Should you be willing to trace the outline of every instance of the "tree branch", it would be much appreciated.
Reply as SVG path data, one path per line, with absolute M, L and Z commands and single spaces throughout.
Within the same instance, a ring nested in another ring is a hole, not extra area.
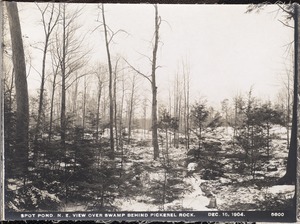
M 289 25 L 285 23 L 279 19 L 278 20 L 279 22 L 285 26 L 290 28 L 294 29 L 294 27 Z
M 129 67 L 140 75 L 147 79 L 152 85 L 152 81 L 149 77 L 142 73 L 131 65 L 124 57 L 123 59 L 129 66 Z
M 115 32 L 111 31 L 112 33 L 110 38 L 108 42 L 110 45 L 110 42 L 114 39 L 112 38 L 120 32 L 123 32 L 127 34 L 128 36 L 128 32 L 124 31 L 126 30 L 120 29 Z
M 280 9 L 289 15 L 293 17 L 293 12 L 287 10 L 279 4 L 282 2 L 278 2 L 277 5 Z

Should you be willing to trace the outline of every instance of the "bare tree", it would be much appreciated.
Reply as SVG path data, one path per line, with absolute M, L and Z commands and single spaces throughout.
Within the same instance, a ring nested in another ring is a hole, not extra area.
M 55 56 L 52 54 L 54 54 L 52 49 L 51 55 L 52 61 L 52 69 L 53 77 L 51 89 L 51 96 L 50 113 L 49 130 L 48 136 L 48 140 L 50 143 L 52 136 L 52 132 L 53 120 L 54 102 L 56 86 L 57 85 L 56 81 L 58 73 L 59 67 L 58 61 L 55 60 Z
M 119 30 L 115 32 L 111 30 L 108 26 L 106 22 L 105 15 L 104 4 L 102 4 L 101 7 L 102 20 L 102 24 L 104 28 L 105 45 L 106 49 L 108 63 L 109 83 L 109 117 L 110 123 L 109 121 L 110 135 L 110 140 L 111 156 L 110 154 L 111 159 L 114 159 L 114 142 L 114 118 L 115 112 L 114 114 L 114 109 L 113 88 L 113 73 L 112 66 L 110 49 L 110 45 L 113 40 L 114 36 L 120 32 L 126 32 L 123 30 Z
M 111 40 L 108 39 L 108 34 L 106 22 L 105 17 L 104 9 L 104 5 L 103 3 L 101 8 L 102 14 L 102 20 L 104 28 L 105 42 L 107 57 L 108 62 L 109 82 L 109 102 L 110 100 L 109 109 L 109 116 L 110 120 L 109 124 L 110 130 L 110 137 L 111 159 L 114 159 L 114 134 L 113 129 L 114 121 L 113 123 L 114 117 L 114 113 L 113 94 L 112 84 L 113 80 L 113 75 L 110 51 L 109 45 Z
M 67 35 L 66 28 L 67 30 L 66 17 L 66 6 L 67 5 L 63 4 L 62 24 L 63 28 L 62 43 L 62 51 L 59 60 L 60 58 L 61 73 L 62 79 L 61 77 L 62 82 L 61 89 L 62 96 L 61 101 L 61 142 L 63 146 L 65 145 L 66 133 L 66 65 L 67 45 L 66 41 Z
M 161 18 L 158 15 L 158 9 L 157 4 L 154 5 L 155 9 L 155 39 L 153 51 L 152 62 L 152 71 L 151 76 L 152 82 L 151 80 L 152 88 L 152 142 L 154 150 L 154 159 L 156 159 L 159 157 L 159 153 L 158 138 L 157 133 L 158 129 L 157 124 L 157 93 L 156 78 L 156 74 L 157 64 L 156 66 L 157 60 L 157 54 L 159 38 L 159 30 L 161 22 Z
M 83 96 L 82 115 L 82 125 L 83 131 L 85 130 L 86 118 L 86 109 L 87 93 L 88 85 L 87 76 L 84 76 L 84 82 L 83 91 L 82 98 Z
M 287 137 L 287 146 L 289 149 L 290 141 L 290 131 L 291 113 L 291 97 L 293 93 L 292 92 L 292 81 L 293 77 L 291 76 L 293 72 L 286 70 L 286 81 L 283 81 L 284 86 L 285 90 L 285 95 L 283 101 L 286 105 L 285 104 L 286 110 L 286 121 Z
M 190 85 L 190 80 L 189 76 L 190 74 L 189 67 L 183 61 L 182 66 L 183 74 L 184 96 L 184 110 L 183 114 L 184 118 L 184 131 L 186 144 L 186 148 L 187 150 L 189 149 L 190 139 L 190 112 L 189 103 L 190 95 L 189 91 Z
M 18 154 L 18 161 L 16 161 L 20 170 L 20 176 L 23 177 L 24 183 L 25 184 L 28 173 L 28 152 L 29 148 L 28 141 L 29 115 L 28 88 L 27 89 L 26 69 L 24 51 L 19 17 L 17 3 L 13 2 L 5 2 L 7 10 L 10 30 L 12 49 L 12 56 L 14 69 L 15 79 L 16 100 L 17 106 L 16 117 L 16 150 Z
M 60 132 L 61 136 L 61 142 L 63 146 L 65 144 L 66 136 L 67 121 L 66 112 L 66 92 L 69 87 L 77 80 L 82 77 L 88 74 L 88 71 L 84 72 L 82 71 L 80 75 L 76 77 L 72 76 L 84 66 L 87 55 L 89 51 L 87 50 L 83 50 L 84 36 L 76 36 L 79 27 L 75 25 L 75 21 L 80 15 L 80 9 L 73 10 L 71 14 L 67 12 L 67 4 L 62 2 L 61 11 L 61 26 L 62 32 L 57 31 L 56 40 L 57 45 L 56 50 L 57 50 L 56 55 L 60 65 L 61 81 L 61 95 L 60 122 L 61 128 Z M 59 34 L 62 34 L 61 38 L 59 38 Z
M 144 132 L 143 133 L 145 138 L 145 131 L 147 127 L 147 109 L 148 105 L 147 103 L 148 99 L 145 97 L 143 100 L 142 104 L 143 106 L 143 128 Z
M 122 85 L 122 94 L 121 101 L 119 109 L 119 144 L 121 148 L 122 156 L 122 163 L 123 161 L 123 153 L 124 155 L 123 148 L 123 108 L 124 104 L 125 90 L 125 84 L 124 71 L 123 69 L 121 77 Z M 123 166 L 123 163 L 122 164 Z
M 80 78 L 79 80 L 78 76 L 78 72 L 75 72 L 75 77 L 76 81 L 74 82 L 74 86 L 72 87 L 73 91 L 72 103 L 71 107 L 72 105 L 72 113 L 75 117 L 75 119 L 74 119 L 76 126 L 79 122 L 78 121 L 78 116 L 77 105 L 78 107 L 77 101 L 79 85 Z
M 129 62 L 124 59 L 129 66 L 136 72 L 140 75 L 147 79 L 150 83 L 151 84 L 152 96 L 152 117 L 151 115 L 152 121 L 152 144 L 154 152 L 154 160 L 156 160 L 159 156 L 158 134 L 158 129 L 157 108 L 157 96 L 156 75 L 156 70 L 158 69 L 157 62 L 157 55 L 159 40 L 159 30 L 161 23 L 161 19 L 159 15 L 158 14 L 158 9 L 157 4 L 154 5 L 155 11 L 155 18 L 154 29 L 155 27 L 154 36 L 154 44 L 152 54 L 152 59 L 148 58 L 151 62 L 151 75 L 150 77 L 146 75 L 139 71 L 131 65 L 130 66 Z
M 115 63 L 114 73 L 113 82 L 113 89 L 114 107 L 114 122 L 115 134 L 116 148 L 119 149 L 119 144 L 118 129 L 117 112 L 118 111 L 117 106 L 117 79 L 118 69 L 118 65 L 120 58 L 118 57 Z
M 177 73 L 175 78 L 174 85 L 174 112 L 173 117 L 179 120 L 181 113 L 181 96 L 182 92 L 181 88 L 180 81 L 178 73 Z M 179 128 L 178 129 L 174 129 L 174 136 L 173 145 L 178 148 L 178 144 L 179 144 L 178 140 L 179 136 L 178 134 Z
M 44 30 L 45 39 L 44 41 L 42 62 L 41 83 L 39 95 L 39 103 L 37 120 L 35 132 L 34 141 L 36 144 L 40 130 L 41 122 L 41 118 L 43 111 L 43 105 L 45 84 L 46 62 L 47 55 L 48 49 L 50 42 L 50 37 L 55 27 L 58 23 L 59 17 L 59 12 L 60 8 L 58 8 L 58 12 L 57 13 L 55 12 L 56 8 L 54 3 L 47 3 L 45 7 L 46 8 L 41 8 L 39 4 L 38 3 L 36 4 L 41 14 L 42 18 L 42 22 Z M 49 19 L 46 18 L 49 17 Z
M 103 71 L 103 68 L 100 64 L 99 67 L 97 69 L 96 74 L 98 83 L 97 84 L 97 103 L 96 120 L 96 140 L 100 139 L 99 138 L 99 131 L 100 113 L 100 108 L 102 93 L 102 91 L 104 87 L 104 82 L 106 81 L 104 77 L 105 73 L 105 71 Z
M 128 144 L 130 143 L 132 127 L 132 123 L 134 110 L 135 99 L 136 85 L 136 80 L 137 76 L 135 75 L 134 75 L 131 81 L 131 90 L 129 102 L 129 110 L 128 127 Z

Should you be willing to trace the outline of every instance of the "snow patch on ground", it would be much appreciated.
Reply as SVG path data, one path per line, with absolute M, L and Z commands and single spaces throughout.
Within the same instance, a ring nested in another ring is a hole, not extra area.
M 295 186 L 293 185 L 276 185 L 274 186 L 273 186 L 269 188 L 268 189 L 268 193 L 276 194 L 283 193 L 294 193 L 295 189 Z
M 183 209 L 184 208 L 191 208 L 191 210 L 202 211 L 213 210 L 213 209 L 205 207 L 209 204 L 210 199 L 203 195 L 203 193 L 200 187 L 201 182 L 202 183 L 206 181 L 200 179 L 199 175 L 195 175 L 190 177 L 184 178 L 184 182 L 185 182 L 191 186 L 189 190 L 183 195 L 181 200 Z
M 137 198 L 133 198 L 131 199 L 126 199 L 128 200 L 120 199 L 115 200 L 115 202 L 118 207 L 121 211 L 158 211 L 160 206 L 152 204 L 143 202 L 139 202 Z

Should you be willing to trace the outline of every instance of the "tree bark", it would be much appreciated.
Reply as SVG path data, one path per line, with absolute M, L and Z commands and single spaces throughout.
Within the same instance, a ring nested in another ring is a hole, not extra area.
M 114 74 L 113 90 L 114 106 L 114 119 L 115 135 L 115 141 L 116 149 L 119 150 L 119 142 L 118 133 L 117 116 L 117 71 L 118 63 L 119 59 L 118 59 L 115 65 Z
M 83 99 L 82 114 L 82 124 L 83 132 L 84 134 L 86 119 L 86 106 L 87 90 L 87 86 L 88 88 L 87 84 L 86 75 L 84 78 L 84 84 Z
M 54 99 L 55 93 L 56 81 L 58 66 L 55 72 L 54 71 L 54 76 L 52 86 L 51 102 L 50 109 L 50 114 L 49 129 L 48 140 L 50 143 L 52 135 L 52 131 L 53 115 Z
M 296 182 L 296 178 L 297 148 L 297 141 L 298 115 L 297 111 L 299 106 L 298 104 L 299 86 L 298 78 L 299 80 L 299 62 L 300 64 L 299 57 L 300 50 L 299 47 L 299 38 L 300 40 L 299 32 L 300 26 L 299 19 L 300 15 L 299 10 L 299 5 L 295 3 L 294 6 L 294 52 L 294 95 L 293 99 L 292 118 L 293 121 L 292 124 L 291 136 L 290 145 L 287 162 L 286 173 L 283 177 L 279 179 L 278 183 L 281 184 L 295 184 Z
M 189 151 L 190 143 L 190 114 L 189 101 L 190 93 L 190 89 L 189 70 L 187 73 L 187 116 L 186 118 L 187 122 L 186 120 L 187 126 L 187 148 Z
M 110 157 L 112 159 L 114 159 L 114 133 L 113 129 L 114 123 L 114 108 L 112 84 L 112 78 L 113 80 L 112 73 L 113 73 L 112 70 L 111 57 L 110 53 L 108 36 L 106 23 L 105 19 L 104 8 L 104 4 L 102 4 L 102 16 L 104 29 L 105 41 L 107 57 L 108 61 L 109 75 L 109 114 L 110 121 L 109 123 L 110 131 L 110 150 L 111 148 Z
M 46 36 L 45 40 L 45 44 L 43 52 L 42 67 L 42 73 L 40 90 L 39 101 L 38 115 L 37 120 L 36 128 L 35 133 L 35 137 L 34 141 L 36 144 L 38 137 L 40 131 L 41 119 L 41 118 L 43 107 L 44 90 L 45 78 L 45 67 L 47 51 L 48 46 L 49 36 Z
M 155 39 L 153 51 L 152 66 L 151 80 L 152 90 L 152 141 L 154 153 L 154 160 L 156 160 L 159 156 L 158 133 L 157 120 L 157 97 L 156 76 L 156 65 L 157 55 L 159 36 L 159 32 L 160 20 L 158 14 L 158 9 L 156 4 L 155 7 Z
M 135 86 L 135 76 L 134 76 L 132 81 L 131 92 L 130 102 L 129 109 L 129 113 L 128 130 L 128 144 L 130 144 L 131 134 L 132 129 L 132 125 L 133 109 L 134 100 Z
M 96 121 L 96 139 L 98 142 L 99 136 L 99 126 L 100 112 L 100 108 L 101 96 L 102 86 L 102 82 L 99 77 L 98 84 L 98 93 L 97 106 Z
M 74 90 L 73 97 L 72 101 L 73 99 L 72 105 L 73 103 L 72 107 L 73 105 L 73 114 L 75 117 L 74 121 L 76 126 L 77 124 L 78 126 L 78 120 L 77 105 L 78 90 L 79 82 L 78 78 L 78 74 L 77 73 L 75 74 L 76 78 Z
M 61 143 L 63 147 L 65 146 L 66 132 L 66 46 L 66 9 L 64 4 L 63 6 L 63 33 L 62 40 L 63 44 L 62 48 L 61 70 L 62 81 L 61 90 L 61 134 Z
M 5 2 L 7 10 L 8 17 L 10 30 L 12 47 L 12 56 L 15 75 L 16 102 L 17 103 L 16 120 L 16 150 L 18 154 L 16 163 L 20 170 L 20 176 L 23 177 L 25 183 L 28 172 L 28 152 L 29 148 L 28 143 L 29 113 L 28 93 L 26 73 L 26 68 L 22 36 L 17 4 L 18 3 L 12 2 Z
M 190 117 L 189 110 L 190 112 L 189 105 L 189 90 L 190 86 L 189 81 L 189 70 L 187 70 L 187 66 L 184 62 L 182 63 L 183 69 L 184 87 L 184 124 L 184 129 L 186 144 L 186 149 L 189 150 L 190 140 L 190 126 L 189 121 Z

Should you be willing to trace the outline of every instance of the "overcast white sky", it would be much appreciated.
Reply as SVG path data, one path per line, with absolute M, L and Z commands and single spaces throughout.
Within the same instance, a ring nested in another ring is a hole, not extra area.
M 290 69 L 292 64 L 291 57 L 287 52 L 286 45 L 293 40 L 293 29 L 283 26 L 277 19 L 283 19 L 283 15 L 277 12 L 277 6 L 269 6 L 259 13 L 245 13 L 247 5 L 159 5 L 159 14 L 164 21 L 161 26 L 160 32 L 162 44 L 160 46 L 158 54 L 158 64 L 163 67 L 157 71 L 157 83 L 160 95 L 165 97 L 168 93 L 168 88 L 176 73 L 182 70 L 181 65 L 183 60 L 187 61 L 190 67 L 191 93 L 193 98 L 204 96 L 212 105 L 219 105 L 221 100 L 225 98 L 231 99 L 236 93 L 249 91 L 250 87 L 254 85 L 254 95 L 268 99 L 274 100 L 281 87 L 281 77 L 285 75 L 286 67 Z M 115 39 L 115 43 L 112 47 L 112 55 L 120 54 L 146 74 L 150 74 L 151 65 L 139 53 L 151 56 L 152 51 L 150 42 L 153 38 L 154 20 L 154 7 L 149 4 L 133 5 L 113 4 L 105 6 L 108 25 L 114 30 L 124 29 L 131 35 L 120 34 Z M 100 31 L 90 32 L 99 24 L 96 22 L 98 11 L 96 4 L 85 5 L 82 16 L 78 23 L 83 25 L 82 32 L 88 32 L 86 44 L 93 49 L 92 60 L 106 62 L 105 48 L 103 35 Z M 19 3 L 20 15 L 22 22 L 22 29 L 23 35 L 28 37 L 25 41 L 27 45 L 43 40 L 43 30 L 39 24 L 40 16 L 34 3 Z M 39 76 L 32 72 L 28 79 L 30 89 L 39 88 Z M 40 55 L 32 48 L 33 61 L 38 69 L 41 62 Z

